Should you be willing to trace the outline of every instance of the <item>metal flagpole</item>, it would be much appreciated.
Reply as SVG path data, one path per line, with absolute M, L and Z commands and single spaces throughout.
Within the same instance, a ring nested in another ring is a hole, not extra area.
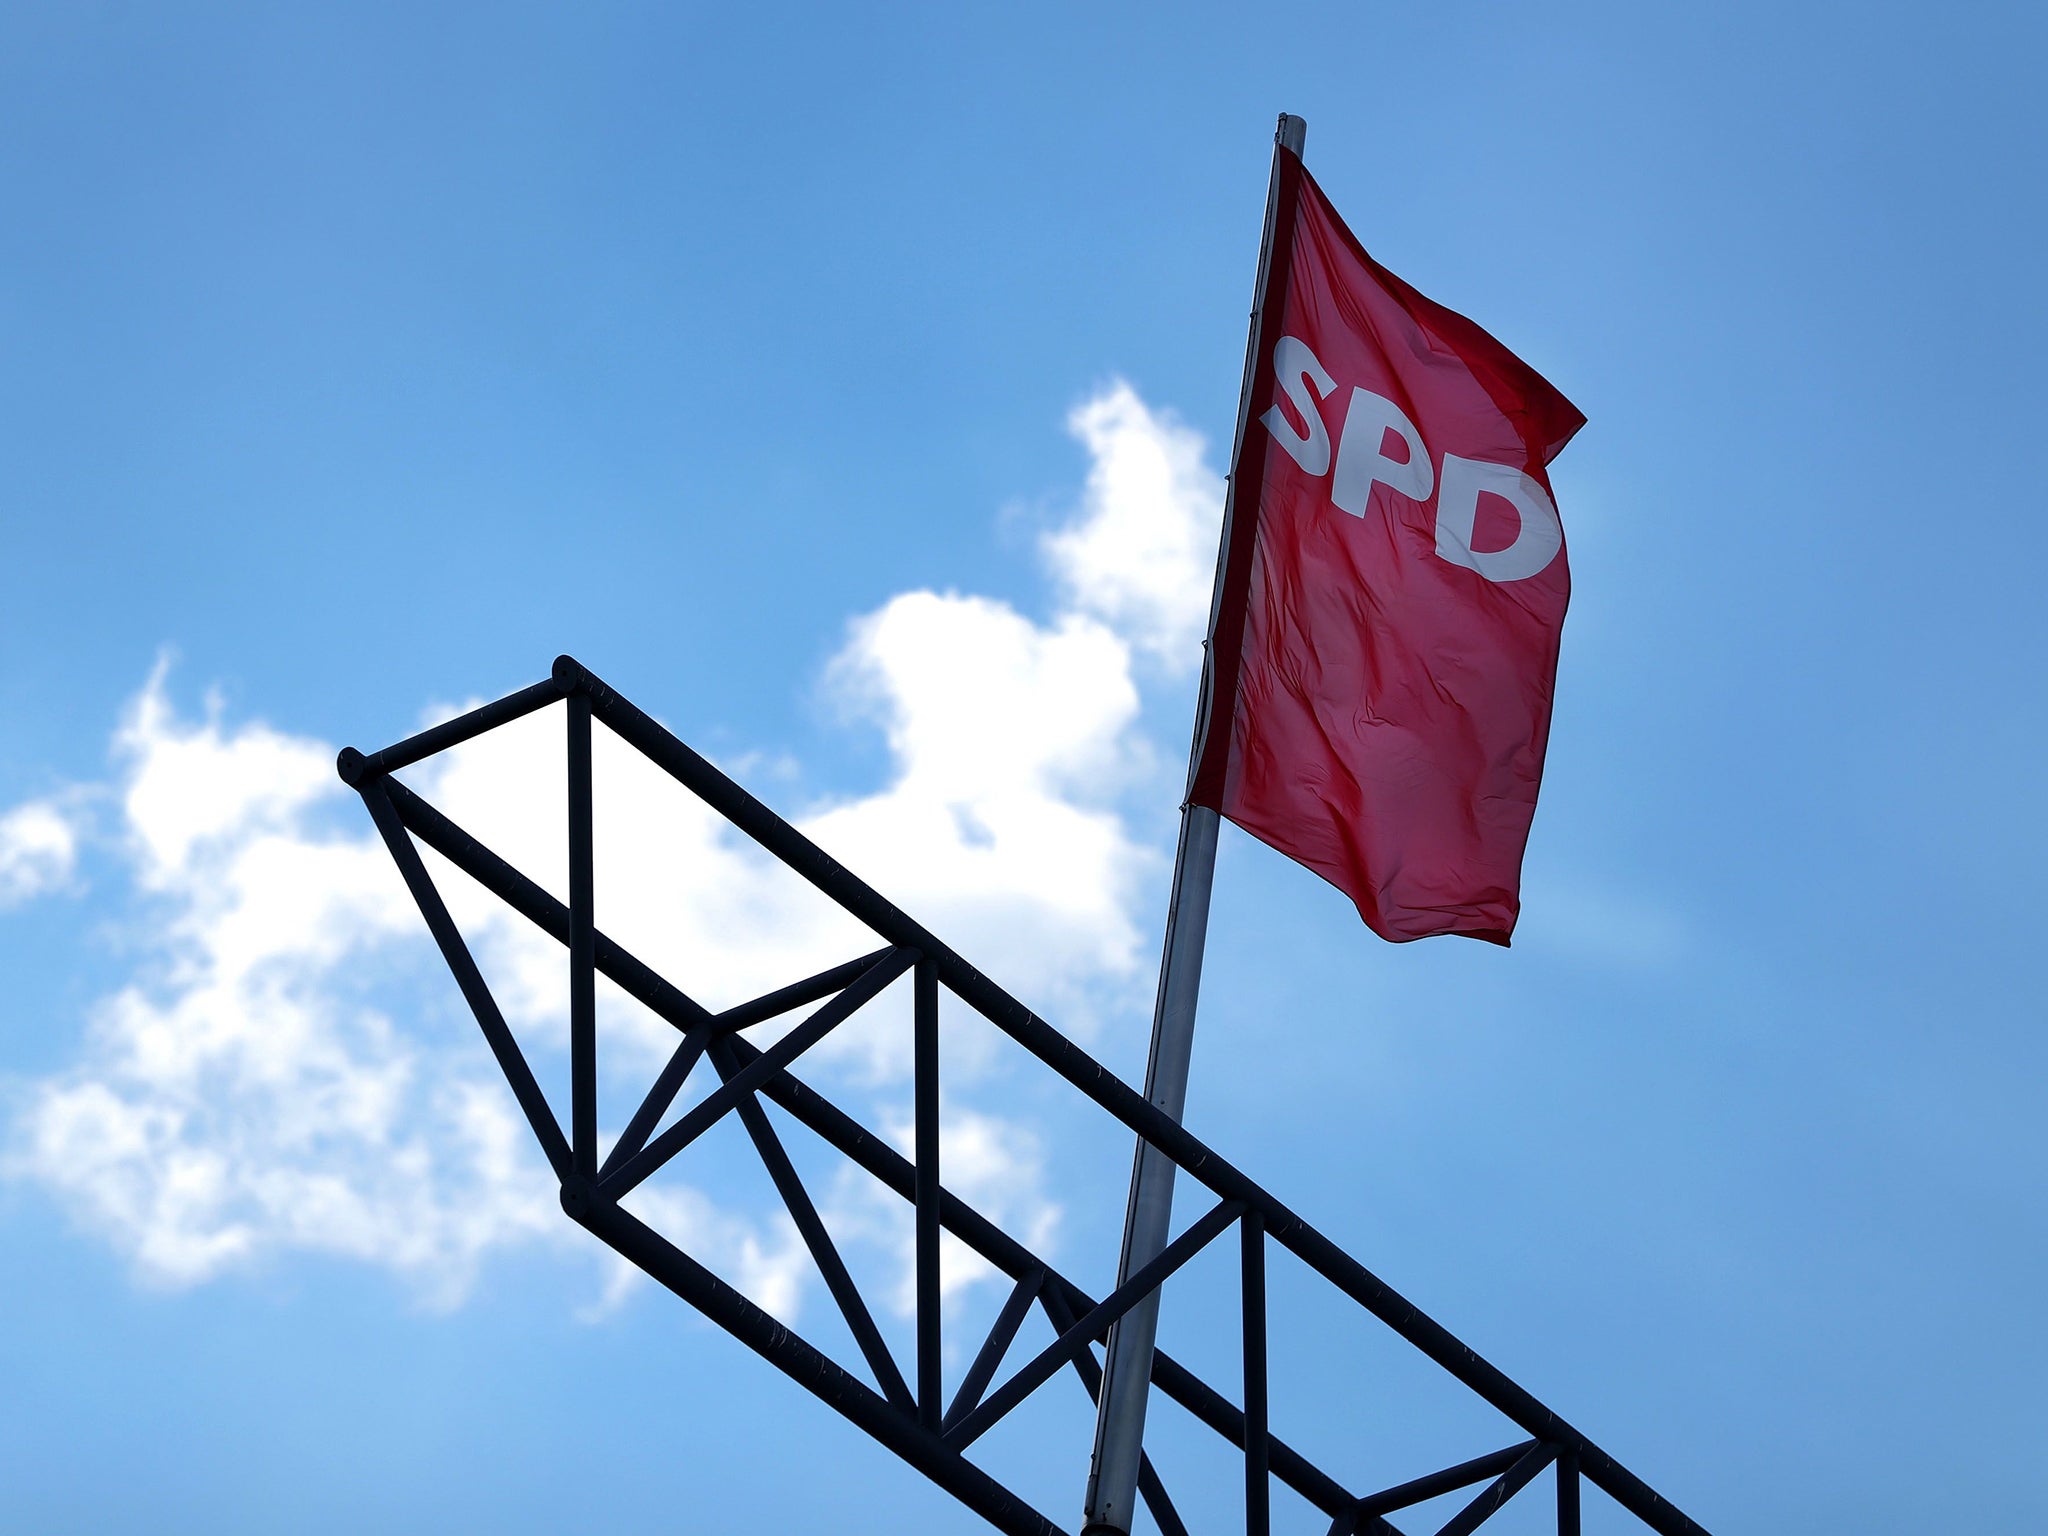
M 1209 807 L 1183 805 L 1145 1087 L 1148 1101 L 1178 1122 L 1184 1109 L 1220 819 Z M 1155 1290 L 1114 1325 L 1108 1345 L 1086 1501 L 1084 1536 L 1128 1536 L 1133 1523 L 1159 1300 Z M 1120 1286 L 1167 1247 L 1175 1164 L 1142 1138 L 1135 1159 L 1118 1275 Z M 1299 156 L 1305 144 L 1305 119 L 1283 113 L 1278 124 L 1231 463 L 1235 466 L 1242 450 L 1256 366 L 1261 349 L 1262 311 L 1273 244 L 1282 147 Z M 1212 711 L 1213 645 L 1238 488 L 1233 477 L 1226 498 L 1190 773 L 1190 787 Z

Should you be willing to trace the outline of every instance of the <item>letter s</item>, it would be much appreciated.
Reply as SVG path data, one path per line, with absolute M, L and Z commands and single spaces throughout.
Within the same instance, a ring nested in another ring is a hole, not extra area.
M 1332 449 L 1327 430 L 1309 386 L 1311 378 L 1320 397 L 1327 399 L 1336 387 L 1334 380 L 1305 343 L 1292 336 L 1282 336 L 1275 347 L 1273 359 L 1276 381 L 1309 430 L 1306 437 L 1297 434 L 1276 402 L 1259 420 L 1307 475 L 1318 477 L 1328 472 Z

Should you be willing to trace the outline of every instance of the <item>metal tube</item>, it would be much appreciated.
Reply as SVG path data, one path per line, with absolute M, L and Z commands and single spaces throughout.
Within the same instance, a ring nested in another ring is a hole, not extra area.
M 1358 1501 L 1356 1508 L 1360 1516 L 1390 1513 L 1497 1476 L 1514 1465 L 1537 1446 L 1536 1441 L 1527 1441 L 1366 1496 Z
M 1556 1466 L 1557 1536 L 1581 1536 L 1581 1520 L 1578 1458 L 1576 1454 L 1568 1452 L 1559 1457 Z
M 1183 1114 L 1220 818 L 1212 808 L 1190 804 L 1183 807 L 1146 1080 L 1146 1098 L 1177 1122 Z M 1085 1536 L 1125 1536 L 1132 1529 L 1152 1354 L 1156 1338 L 1159 1298 L 1153 1296 L 1120 1323 L 1109 1344 L 1085 1501 Z M 1152 1259 L 1164 1244 L 1170 1224 L 1175 1165 L 1155 1147 L 1142 1139 L 1136 1149 L 1119 1268 L 1119 1282 Z M 1242 449 L 1258 356 L 1278 203 L 1282 149 L 1299 155 L 1305 141 L 1305 120 L 1282 114 L 1276 132 L 1231 462 L 1235 466 Z M 1214 705 L 1214 640 L 1229 553 L 1236 488 L 1234 479 L 1226 496 L 1190 762 L 1190 776 L 1199 760 Z
M 750 1027 L 829 996 L 850 984 L 888 952 L 885 947 L 723 1011 L 715 1017 L 719 1033 Z
M 1018 1331 L 1045 1283 L 1045 1271 L 1040 1267 L 1017 1281 L 964 1376 L 942 1420 L 942 1427 L 949 1427 L 975 1408 L 1014 1341 Z
M 1183 809 L 1145 1088 L 1147 1101 L 1177 1122 L 1184 1111 L 1219 824 L 1215 810 L 1191 805 Z M 1138 1460 L 1141 1454 L 1151 1356 L 1155 1344 L 1160 1302 L 1157 1293 L 1148 1296 L 1119 1322 L 1108 1343 L 1086 1504 L 1089 1532 L 1128 1533 L 1134 1515 Z M 1171 1221 L 1175 1164 L 1161 1149 L 1141 1137 L 1136 1150 L 1118 1273 L 1120 1283 L 1149 1263 L 1164 1248 Z
M 1440 1528 L 1437 1536 L 1468 1536 L 1544 1469 L 1557 1452 L 1555 1446 L 1537 1445 L 1529 1450 L 1513 1465 Z
M 435 726 L 367 756 L 351 748 L 344 748 L 336 761 L 339 774 L 350 787 L 359 788 L 371 778 L 393 772 L 562 699 L 569 689 L 557 678 L 550 678 Z
M 915 1402 L 857 1287 L 757 1097 L 749 1095 L 738 1100 L 737 1111 L 746 1130 L 863 1355 L 887 1398 L 904 1412 L 916 1412 Z M 713 1063 L 724 1081 L 736 1076 L 741 1067 L 729 1046 L 722 1041 L 709 1047 Z
M 606 1158 L 596 1177 L 601 1181 L 608 1178 L 618 1167 L 638 1154 L 674 1100 L 711 1038 L 711 1029 L 705 1025 L 697 1025 L 678 1043 Z
M 1257 1213 L 1251 1211 L 1241 1222 L 1241 1306 L 1243 1330 L 1243 1368 L 1245 1408 L 1245 1462 L 1246 1536 L 1271 1536 L 1271 1498 L 1269 1460 L 1266 1301 L 1263 1224 Z
M 570 1174 L 570 1147 L 448 910 L 385 791 L 388 781 L 372 778 L 359 792 L 442 954 L 558 1179 Z
M 915 1273 L 917 1409 L 921 1425 L 936 1431 L 944 1411 L 941 1350 L 939 1053 L 938 986 L 935 969 L 929 962 L 919 961 L 914 972 L 913 1069 L 913 1130 L 916 1173 L 915 1196 Z
M 572 1166 L 575 1173 L 591 1179 L 597 1172 L 597 1110 L 595 1015 L 595 941 L 592 751 L 592 723 L 589 697 L 578 691 L 567 700 L 567 820 L 568 878 L 571 931 L 568 949 L 569 977 Z

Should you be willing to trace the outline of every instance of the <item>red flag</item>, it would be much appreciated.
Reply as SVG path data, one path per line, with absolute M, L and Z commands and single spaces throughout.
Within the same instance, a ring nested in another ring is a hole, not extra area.
M 1451 932 L 1506 945 L 1519 912 L 1520 869 L 1544 762 L 1561 625 L 1569 596 L 1568 562 L 1545 467 L 1585 420 L 1562 395 L 1475 323 L 1428 300 L 1368 256 L 1294 155 L 1283 149 L 1250 410 L 1233 474 L 1234 504 L 1212 639 L 1206 710 L 1190 797 L 1321 874 L 1350 896 L 1373 931 L 1393 942 Z

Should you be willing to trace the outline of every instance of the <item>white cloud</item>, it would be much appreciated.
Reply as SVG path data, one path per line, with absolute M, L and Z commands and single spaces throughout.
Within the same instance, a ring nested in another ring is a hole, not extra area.
M 1072 411 L 1068 425 L 1092 456 L 1081 518 L 1045 538 L 1045 550 L 1075 609 L 1114 625 L 1142 652 L 1182 675 L 1197 667 L 1207 622 L 1224 491 L 1224 480 L 1205 462 L 1205 439 L 1167 413 L 1151 410 L 1128 384 L 1118 381 Z
M 882 793 L 830 805 L 799 820 L 808 835 L 912 913 L 944 913 L 947 941 L 1075 1026 L 1084 1028 L 1102 984 L 1136 980 L 1142 958 L 1134 899 L 1157 854 L 1135 843 L 1116 810 L 1119 792 L 1142 780 L 1154 760 L 1136 728 L 1139 703 L 1126 642 L 1103 624 L 1067 613 L 1045 628 L 988 599 L 918 592 L 902 595 L 856 624 L 829 677 L 844 698 L 885 728 L 898 771 Z
M 20 1087 L 9 1167 L 52 1192 L 154 1282 L 184 1285 L 300 1251 L 343 1257 L 398 1272 L 431 1304 L 456 1303 L 491 1252 L 519 1245 L 591 1247 L 558 1212 L 546 1167 L 431 948 L 388 857 L 332 774 L 333 747 L 256 723 L 229 724 L 215 699 L 197 722 L 179 717 L 160 667 L 117 730 L 109 848 L 131 887 L 135 972 L 97 1004 L 73 1066 Z M 1200 465 L 1200 441 L 1117 385 L 1074 413 L 1095 462 L 1077 521 L 1046 541 L 1062 603 L 1044 624 L 990 598 L 909 591 L 853 623 L 824 683 L 851 721 L 880 727 L 892 766 L 877 790 L 825 799 L 794 818 L 812 837 L 979 963 L 1070 1023 L 1143 1001 L 1140 893 L 1162 856 L 1131 835 L 1118 806 L 1158 768 L 1140 728 L 1134 654 L 1191 661 L 1202 627 L 1220 482 Z M 596 749 L 599 923 L 711 1006 L 734 1001 L 872 948 L 875 940 L 601 729 Z M 558 896 L 566 888 L 560 709 L 549 709 L 404 776 L 423 794 Z M 785 1317 L 799 1306 L 810 1263 L 780 1210 L 730 1209 L 687 1183 L 687 1156 L 632 1197 L 644 1217 Z M 948 1024 L 947 1181 L 1026 1237 L 1049 1241 L 1058 1221 L 1032 1134 L 968 1101 L 989 1057 Z M 564 952 L 430 854 L 429 863 L 544 1084 L 563 1076 Z M 870 1099 L 908 1076 L 902 984 L 807 1056 L 805 1072 Z M 609 991 L 604 998 L 606 1121 L 619 1124 L 674 1033 Z M 70 822 L 60 845 L 33 804 L 0 821 L 40 852 L 28 893 L 68 877 L 78 853 Z M 851 1206 L 838 1212 L 895 1262 L 903 1233 Z M 950 1289 L 977 1278 L 964 1252 L 948 1255 Z M 614 1268 L 602 1306 L 617 1302 L 627 1282 Z
M 286 1249 L 307 1249 L 372 1262 L 406 1274 L 433 1303 L 458 1299 L 485 1249 L 560 1224 L 523 1154 L 524 1129 L 449 1031 L 400 1029 L 377 1004 L 365 967 L 393 947 L 411 947 L 418 921 L 382 852 L 361 836 L 333 832 L 326 803 L 341 798 L 324 745 L 254 726 L 225 728 L 216 705 L 198 725 L 177 719 L 158 674 L 142 692 L 116 736 L 121 832 L 117 843 L 141 897 L 132 924 L 142 966 L 94 1009 L 83 1053 L 73 1069 L 28 1086 L 11 1148 L 11 1168 L 59 1193 L 80 1223 L 110 1239 L 151 1282 L 187 1284 Z
M 71 879 L 77 861 L 78 829 L 64 808 L 54 800 L 27 802 L 0 816 L 0 911 L 61 887 Z
M 307 804 L 330 792 L 333 768 L 324 744 L 284 736 L 260 724 L 241 727 L 230 736 L 222 732 L 220 699 L 208 696 L 205 722 L 196 729 L 180 728 L 163 688 L 169 663 L 160 660 L 148 685 L 135 700 L 115 739 L 117 755 L 129 765 L 121 796 L 125 827 L 133 840 L 139 877 L 146 889 L 173 890 L 188 882 L 196 869 L 267 832 L 288 831 Z

